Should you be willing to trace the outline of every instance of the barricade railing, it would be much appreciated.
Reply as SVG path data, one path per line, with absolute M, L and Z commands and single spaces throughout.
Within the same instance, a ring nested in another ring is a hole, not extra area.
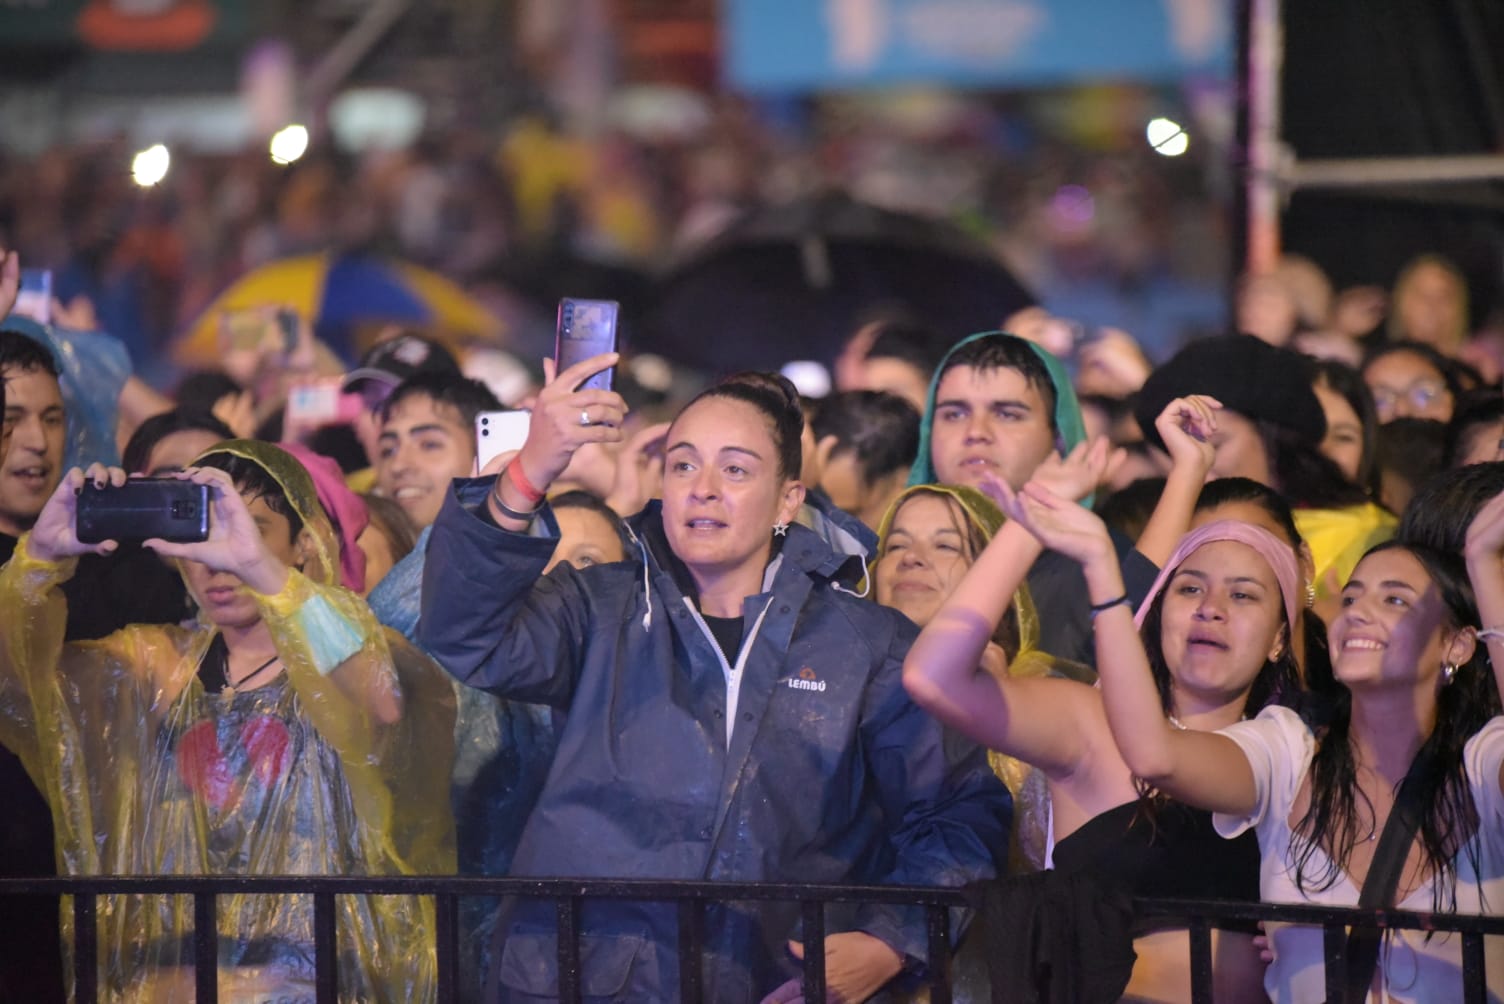
M 314 909 L 315 994 L 318 1004 L 338 1002 L 335 901 L 338 896 L 422 895 L 435 898 L 438 1002 L 447 1004 L 458 999 L 459 899 L 467 897 L 516 897 L 554 900 L 558 926 L 559 1001 L 581 1001 L 580 908 L 584 900 L 613 899 L 677 903 L 680 995 L 686 1004 L 703 998 L 701 962 L 706 905 L 719 902 L 772 901 L 800 903 L 805 955 L 801 970 L 804 1000 L 825 1000 L 825 905 L 829 903 L 878 903 L 925 908 L 927 925 L 930 999 L 936 1004 L 952 1001 L 949 909 L 969 905 L 965 891 L 956 888 L 584 879 L 535 879 L 464 876 L 126 876 L 100 877 L 0 878 L 0 895 L 60 895 L 73 897 L 75 1002 L 93 1004 L 99 999 L 97 948 L 97 898 L 115 895 L 184 895 L 194 897 L 194 961 L 195 999 L 202 1004 L 218 1001 L 218 933 L 215 910 L 219 895 L 311 895 Z
M 0 878 L 0 896 L 29 895 L 73 897 L 75 1001 L 90 1004 L 98 1000 L 97 898 L 115 895 L 184 895 L 194 897 L 194 959 L 196 998 L 202 1004 L 218 1001 L 217 898 L 222 895 L 311 895 L 314 908 L 316 1000 L 321 1004 L 337 1002 L 336 896 L 432 896 L 436 903 L 437 999 L 442 1004 L 458 999 L 459 899 L 466 897 L 517 897 L 555 901 L 560 1002 L 581 1000 L 580 909 L 585 900 L 612 899 L 677 903 L 680 995 L 686 1003 L 701 1000 L 705 907 L 717 902 L 772 901 L 800 903 L 805 955 L 802 972 L 804 1000 L 825 999 L 824 908 L 829 903 L 879 903 L 925 908 L 927 920 L 930 1001 L 945 1004 L 952 1000 L 949 909 L 973 905 L 967 890 L 955 888 L 583 879 L 536 879 L 453 876 L 325 877 L 320 876 L 125 876 L 108 877 Z M 1174 917 L 1188 926 L 1193 1004 L 1213 1002 L 1212 929 L 1251 921 L 1300 924 L 1323 928 L 1327 1004 L 1343 1004 L 1347 929 L 1353 925 L 1460 934 L 1462 941 L 1462 1004 L 1484 1004 L 1488 1000 L 1483 937 L 1504 934 L 1504 917 L 1209 900 L 1147 899 L 1136 901 L 1139 917 Z
M 1143 899 L 1136 904 L 1140 917 L 1164 916 L 1186 920 L 1189 933 L 1193 1004 L 1213 1004 L 1213 983 L 1211 929 L 1232 923 L 1263 922 L 1299 924 L 1322 928 L 1325 969 L 1325 1004 L 1345 1004 L 1346 944 L 1350 925 L 1461 934 L 1462 974 L 1461 1004 L 1485 1004 L 1488 1000 L 1483 939 L 1485 935 L 1504 935 L 1504 916 L 1484 916 L 1385 909 L 1367 910 L 1324 906 L 1179 899 Z

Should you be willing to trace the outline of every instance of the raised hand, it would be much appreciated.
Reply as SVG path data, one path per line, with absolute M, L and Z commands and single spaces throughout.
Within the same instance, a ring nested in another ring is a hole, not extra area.
M 1155 427 L 1162 439 L 1176 469 L 1185 469 L 1203 480 L 1215 460 L 1215 449 L 1211 440 L 1217 429 L 1217 412 L 1223 407 L 1220 401 L 1205 395 L 1189 395 L 1170 401 L 1155 420 Z
M 1491 562 L 1496 564 L 1504 560 L 1504 493 L 1490 500 L 1481 507 L 1470 524 L 1465 538 L 1464 553 L 1469 563 L 1480 562 Z
M 634 434 L 624 445 L 616 457 L 615 480 L 605 502 L 623 518 L 638 513 L 651 499 L 661 496 L 664 467 L 664 447 L 670 423 L 664 422 L 645 427 Z
M 12 312 L 20 289 L 20 264 L 17 252 L 0 249 L 0 319 Z
M 1084 565 L 1115 553 L 1106 525 L 1097 515 L 1075 502 L 1059 496 L 1043 483 L 1032 481 L 1012 497 L 1005 511 L 1034 535 L 1044 547 L 1062 553 Z
M 1064 457 L 1055 452 L 1036 468 L 1030 480 L 1048 487 L 1055 495 L 1075 501 L 1083 500 L 1096 489 L 1104 477 L 1112 451 L 1106 438 L 1099 436 L 1094 439 L 1080 443 Z
M 615 364 L 619 358 L 618 353 L 608 353 L 584 360 L 556 374 L 551 359 L 544 359 L 546 383 L 534 402 L 528 437 L 515 460 L 530 483 L 543 492 L 563 472 L 578 449 L 587 443 L 614 443 L 622 440 L 621 426 L 627 410 L 626 402 L 616 392 L 596 389 L 576 390 L 583 381 Z
M 84 544 L 78 540 L 76 529 L 78 494 L 88 480 L 100 487 L 108 484 L 118 487 L 126 482 L 126 474 L 121 468 L 110 468 L 96 462 L 85 471 L 75 467 L 66 474 L 44 506 L 30 532 L 27 547 L 28 553 L 36 559 L 53 562 L 84 554 L 109 554 L 118 548 L 118 541 L 106 541 L 96 544 Z
M 265 595 L 275 595 L 286 584 L 288 569 L 267 547 L 260 531 L 229 474 L 215 468 L 187 468 L 170 476 L 208 486 L 210 498 L 210 532 L 207 540 L 187 543 L 171 542 L 155 538 L 142 542 L 144 546 L 165 557 L 198 562 L 216 571 L 224 571 L 234 575 L 252 589 Z

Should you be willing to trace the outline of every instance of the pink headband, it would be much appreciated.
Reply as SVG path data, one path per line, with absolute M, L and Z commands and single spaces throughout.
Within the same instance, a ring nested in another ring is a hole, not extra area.
M 1162 569 L 1135 615 L 1135 624 L 1141 627 L 1150 607 L 1175 571 L 1192 553 L 1206 543 L 1218 541 L 1234 541 L 1250 547 L 1262 557 L 1274 572 L 1281 591 L 1288 623 L 1293 630 L 1298 615 L 1299 573 L 1292 547 L 1265 529 L 1242 521 L 1225 519 L 1215 521 L 1193 530 L 1184 536 Z

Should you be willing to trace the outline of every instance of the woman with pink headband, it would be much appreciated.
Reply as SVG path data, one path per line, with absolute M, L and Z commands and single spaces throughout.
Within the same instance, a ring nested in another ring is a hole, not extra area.
M 993 989 L 1021 994 L 1027 986 L 1053 1000 L 1185 1000 L 1191 996 L 1186 927 L 1171 920 L 1139 924 L 1131 907 L 1133 896 L 1258 899 L 1259 853 L 1255 840 L 1224 841 L 1213 831 L 1210 814 L 1167 799 L 1135 777 L 1116 747 L 1097 688 L 1061 678 L 1019 679 L 976 671 L 983 647 L 1010 597 L 1043 547 L 1028 509 L 1036 492 L 1075 515 L 1071 539 L 1059 533 L 1046 545 L 1079 557 L 1090 553 L 1086 579 L 1098 601 L 1093 566 L 1109 564 L 1120 588 L 1092 607 L 1093 623 L 1128 603 L 1105 525 L 1091 513 L 1030 483 L 1018 497 L 998 485 L 995 492 L 1011 516 L 911 648 L 904 666 L 904 682 L 914 700 L 947 725 L 994 749 L 1033 764 L 1045 774 L 1051 792 L 1051 870 L 1001 887 L 988 910 Z M 1211 730 L 1233 724 L 1299 684 L 1288 635 L 1301 591 L 1291 546 L 1252 524 L 1220 519 L 1184 537 L 1137 614 L 1143 637 L 1114 638 L 1114 644 L 1148 652 L 1159 696 L 1156 713 L 1174 729 Z M 1250 930 L 1214 932 L 1216 1001 L 1262 1000 L 1262 965 Z M 1109 655 L 1098 635 L 1098 660 Z

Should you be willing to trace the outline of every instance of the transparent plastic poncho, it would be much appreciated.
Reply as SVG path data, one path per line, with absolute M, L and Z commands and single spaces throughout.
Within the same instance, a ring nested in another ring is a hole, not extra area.
M 16 752 L 52 807 L 60 871 L 70 875 L 389 875 L 454 872 L 454 840 L 448 793 L 453 751 L 454 698 L 446 677 L 436 665 L 378 624 L 360 597 L 333 585 L 333 532 L 316 503 L 309 477 L 288 455 L 265 444 L 232 443 L 227 448 L 272 470 L 314 536 L 316 555 L 274 596 L 257 597 L 286 671 L 274 684 L 240 692 L 207 693 L 197 674 L 215 633 L 209 626 L 134 625 L 96 642 L 63 644 L 67 604 L 59 587 L 77 562 L 47 563 L 30 557 L 24 536 L 12 561 L 0 569 L 0 740 Z M 436 996 L 432 901 L 418 897 L 340 896 L 337 909 L 339 999 L 346 1001 L 424 1001 Z M 221 1001 L 313 1000 L 313 897 L 228 894 L 217 898 Z M 98 905 L 99 984 L 104 1001 L 192 1002 L 193 904 L 188 896 L 101 896 Z M 64 951 L 72 945 L 71 912 L 64 902 Z M 375 697 L 397 692 L 400 714 Z

